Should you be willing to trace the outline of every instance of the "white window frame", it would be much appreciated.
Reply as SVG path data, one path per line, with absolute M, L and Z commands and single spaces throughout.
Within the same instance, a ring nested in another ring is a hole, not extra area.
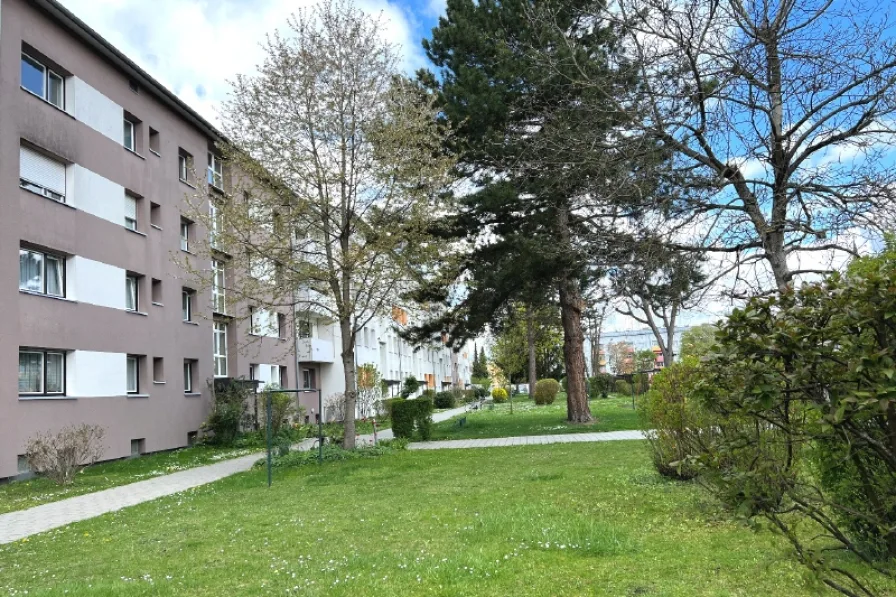
M 20 175 L 19 180 L 20 187 L 43 196 L 60 203 L 66 203 L 65 189 L 66 181 L 63 179 L 63 187 L 60 192 L 59 190 L 53 190 L 29 178 L 22 176 L 22 151 L 24 150 L 41 156 L 41 158 L 55 163 L 62 167 L 64 179 L 67 174 L 67 169 L 65 164 L 49 156 L 24 145 L 20 145 Z
M 133 231 L 137 231 L 138 227 L 138 215 L 139 207 L 138 198 L 129 194 L 125 194 L 125 209 L 124 224 L 126 228 Z M 133 203 L 133 218 L 129 214 L 129 207 L 130 203 Z
M 139 286 L 138 277 L 130 274 L 126 276 L 126 302 L 125 307 L 127 311 L 137 312 L 139 309 Z
M 209 238 L 211 247 L 219 250 L 219 239 L 223 226 L 222 215 L 215 201 L 211 199 L 210 204 L 210 221 Z
M 191 227 L 192 225 L 189 221 L 182 219 L 180 226 L 180 245 L 182 251 L 189 252 L 189 239 Z
M 214 313 L 227 314 L 226 295 L 225 285 L 226 283 L 226 274 L 224 262 L 217 260 L 212 260 L 213 277 L 212 294 L 212 304 Z
M 139 359 L 135 356 L 127 356 L 126 379 L 126 387 L 127 394 L 135 394 L 139 393 Z M 131 377 L 131 363 L 133 363 L 133 381 Z
M 185 360 L 183 368 L 184 380 L 184 393 L 187 394 L 193 393 L 193 361 Z
M 215 322 L 213 328 L 213 340 L 214 377 L 219 378 L 228 377 L 228 363 L 227 342 L 228 324 L 224 322 Z M 224 350 L 219 353 L 219 346 Z
M 19 75 L 21 79 L 21 60 L 26 60 L 43 70 L 41 94 L 38 94 L 24 86 L 23 82 L 20 79 L 20 85 L 22 89 L 38 97 L 62 110 L 65 110 L 65 101 L 66 97 L 65 82 L 65 77 L 54 71 L 42 62 L 25 52 L 21 52 L 20 67 Z M 61 90 L 61 95 L 59 104 L 51 100 L 49 91 L 51 78 L 55 78 L 59 81 Z
M 193 300 L 194 294 L 191 290 L 184 289 L 182 292 L 182 316 L 184 322 L 192 322 L 193 308 Z
M 133 152 L 136 152 L 136 124 L 126 117 L 123 120 L 123 134 L 122 143 L 125 148 Z M 127 136 L 125 131 L 130 127 L 130 145 L 127 144 Z
M 41 356 L 40 366 L 41 370 L 40 381 L 40 391 L 34 392 L 24 392 L 19 390 L 18 394 L 21 396 L 39 396 L 64 395 L 66 388 L 66 353 L 63 351 L 26 348 L 19 348 L 19 354 L 37 354 Z M 59 391 L 50 392 L 46 391 L 47 381 L 47 356 L 51 354 L 61 356 L 62 369 L 61 374 L 61 387 Z
M 66 260 L 63 256 L 55 254 L 28 248 L 20 247 L 20 282 L 19 289 L 25 292 L 58 298 L 64 298 L 66 294 Z M 41 290 L 34 290 L 21 287 L 21 253 L 33 253 L 42 256 L 41 267 Z M 47 263 L 51 259 L 56 261 L 59 265 L 61 274 L 60 278 L 60 294 L 49 293 L 48 288 Z
M 209 185 L 218 190 L 223 190 L 223 163 L 220 157 L 211 152 L 208 152 L 208 170 L 207 181 Z

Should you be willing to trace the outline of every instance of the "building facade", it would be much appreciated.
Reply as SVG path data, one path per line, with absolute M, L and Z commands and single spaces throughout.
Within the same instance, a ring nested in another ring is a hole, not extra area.
M 394 307 L 390 316 L 375 317 L 356 335 L 355 366 L 374 365 L 385 382 L 389 396 L 399 395 L 401 382 L 411 375 L 423 384 L 420 391 L 427 389 L 438 391 L 454 388 L 464 388 L 470 383 L 472 368 L 472 345 L 466 345 L 456 352 L 440 341 L 434 341 L 431 345 L 415 347 L 399 337 L 399 330 L 413 323 L 413 314 L 402 308 Z M 320 388 L 324 404 L 345 390 L 341 350 L 342 335 L 339 325 L 322 315 L 306 311 L 297 315 L 298 342 L 297 348 L 300 388 Z M 313 421 L 317 412 L 316 394 L 303 394 L 302 403 Z M 325 409 L 325 421 L 330 416 Z
M 252 377 L 289 386 L 299 383 L 291 353 L 294 337 L 288 316 L 267 314 L 276 325 L 254 330 L 251 319 L 230 317 L 247 306 L 229 302 L 225 289 L 230 275 L 225 253 L 205 261 L 190 251 L 191 243 L 210 231 L 184 217 L 186 197 L 196 193 L 195 171 L 207 173 L 211 188 L 226 188 L 226 175 L 213 149 L 219 133 L 207 122 L 54 0 L 0 0 L 0 304 L 5 308 L 0 323 L 0 479 L 26 472 L 22 451 L 29 437 L 70 424 L 94 423 L 105 428 L 105 459 L 189 445 L 208 414 L 211 400 L 208 382 L 217 377 Z M 212 288 L 196 288 L 178 262 L 190 259 L 192 268 L 216 272 Z

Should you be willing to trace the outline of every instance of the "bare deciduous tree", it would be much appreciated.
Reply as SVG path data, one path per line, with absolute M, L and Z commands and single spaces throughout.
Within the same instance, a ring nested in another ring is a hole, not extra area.
M 222 113 L 227 141 L 216 148 L 225 165 L 226 180 L 192 198 L 192 216 L 214 232 L 206 246 L 195 251 L 214 257 L 224 255 L 234 273 L 228 291 L 240 301 L 273 309 L 315 313 L 337 322 L 341 333 L 340 351 L 345 381 L 345 446 L 353 448 L 356 401 L 355 334 L 378 315 L 387 315 L 414 282 L 409 264 L 428 258 L 442 249 L 424 233 L 429 218 L 443 206 L 439 193 L 448 185 L 452 159 L 444 152 L 444 126 L 438 124 L 431 98 L 415 85 L 397 76 L 397 50 L 382 38 L 380 18 L 367 15 L 347 0 L 329 0 L 291 17 L 285 32 L 271 34 L 264 45 L 265 58 L 256 75 L 238 76 Z M 208 272 L 194 270 L 192 274 L 208 282 Z M 219 175 L 209 171 L 210 184 Z
M 642 82 L 638 96 L 606 97 L 592 106 L 597 114 L 610 98 L 631 114 L 629 127 L 650 134 L 673 159 L 669 183 L 682 190 L 657 202 L 676 227 L 671 236 L 677 249 L 723 253 L 737 257 L 739 279 L 758 285 L 749 290 L 785 289 L 799 275 L 829 271 L 835 254 L 855 254 L 856 237 L 865 237 L 892 225 L 895 174 L 886 159 L 893 141 L 896 112 L 896 38 L 887 14 L 874 2 L 837 3 L 827 0 L 767 2 L 763 0 L 619 0 L 611 7 L 595 2 L 592 13 L 599 22 L 616 22 L 631 61 L 639 66 Z M 585 29 L 559 31 L 571 47 L 588 43 Z M 770 273 L 768 279 L 743 277 L 747 270 Z M 579 84 L 588 81 L 587 67 L 581 64 Z M 569 65 L 554 65 L 556 72 L 569 72 Z M 586 53 L 567 52 L 573 60 Z

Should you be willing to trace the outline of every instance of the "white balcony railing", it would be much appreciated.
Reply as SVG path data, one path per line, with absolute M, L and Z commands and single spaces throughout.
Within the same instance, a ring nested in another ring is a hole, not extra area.
M 333 342 L 326 340 L 322 340 L 315 338 L 301 338 L 298 340 L 297 353 L 297 360 L 301 362 L 335 363 L 335 352 Z

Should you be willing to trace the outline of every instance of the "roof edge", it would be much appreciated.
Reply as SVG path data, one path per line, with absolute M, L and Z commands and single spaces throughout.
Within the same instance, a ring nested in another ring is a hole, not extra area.
M 191 124 L 216 141 L 225 140 L 224 135 L 197 112 L 124 54 L 98 33 L 56 0 L 29 0 L 31 4 L 40 9 L 107 60 L 139 83 L 164 104 L 171 108 Z

